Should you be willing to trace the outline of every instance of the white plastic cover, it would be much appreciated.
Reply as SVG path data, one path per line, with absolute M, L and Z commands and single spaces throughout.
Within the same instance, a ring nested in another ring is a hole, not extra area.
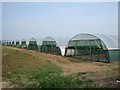
M 110 35 L 96 34 L 92 34 L 82 33 L 84 34 L 79 34 L 75 36 L 70 40 L 74 40 L 72 41 L 77 40 L 92 40 L 99 39 L 103 41 L 101 41 L 103 48 L 105 48 L 107 47 L 108 50 L 113 49 L 119 49 L 118 45 L 119 39 L 117 35 L 116 36 Z
M 56 41 L 51 37 L 47 37 L 42 41 Z

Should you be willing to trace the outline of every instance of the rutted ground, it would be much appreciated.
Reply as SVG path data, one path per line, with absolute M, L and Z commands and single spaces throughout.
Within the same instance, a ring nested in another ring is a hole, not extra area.
M 79 78 L 80 80 L 91 79 L 94 81 L 94 86 L 97 87 L 117 87 L 119 83 L 116 82 L 117 79 L 119 79 L 118 76 L 118 62 L 106 63 L 98 62 L 84 61 L 76 59 L 60 56 L 49 54 L 47 54 L 29 50 L 19 49 L 11 47 L 3 47 L 3 53 L 2 57 L 3 61 L 2 62 L 3 74 L 7 72 L 9 72 L 16 69 L 17 68 L 22 68 L 20 67 L 29 68 L 36 68 L 44 66 L 48 63 L 56 64 L 57 66 L 61 67 L 64 72 L 63 74 L 66 76 L 69 75 L 77 73 L 79 73 L 81 74 Z M 5 80 L 4 76 L 3 79 L 3 87 L 15 87 L 10 85 L 13 85 L 8 81 L 4 82 Z M 34 58 L 34 61 L 31 59 Z

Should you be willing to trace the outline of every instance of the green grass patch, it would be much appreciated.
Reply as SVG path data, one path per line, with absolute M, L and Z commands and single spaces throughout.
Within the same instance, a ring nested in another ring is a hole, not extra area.
M 2 75 L 3 79 L 8 80 L 15 85 L 16 88 L 78 88 L 89 87 L 93 87 L 93 82 L 90 80 L 80 80 L 79 78 L 81 75 L 81 73 L 79 73 L 71 75 L 65 76 L 63 73 L 62 68 L 61 68 L 54 64 L 50 62 L 48 61 L 50 60 L 44 60 L 31 55 L 31 54 L 21 52 L 23 51 L 9 49 L 7 48 L 3 48 L 3 63 L 2 61 L 3 67 L 3 71 Z
M 4 77 L 11 81 L 12 83 L 18 85 L 18 87 L 29 88 L 62 88 L 60 87 L 65 88 L 76 88 L 89 87 L 93 87 L 93 82 L 91 80 L 87 80 L 85 81 L 79 80 L 77 75 L 73 75 L 65 76 L 61 73 L 63 73 L 61 69 L 59 69 L 61 68 L 55 65 L 51 64 L 47 66 L 42 68 L 30 69 L 31 70 L 25 69 L 19 69 L 15 71 L 6 73 L 5 72 Z

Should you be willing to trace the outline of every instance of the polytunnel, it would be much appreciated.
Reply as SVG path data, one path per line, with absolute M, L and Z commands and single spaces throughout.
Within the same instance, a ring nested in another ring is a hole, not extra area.
M 19 48 L 20 48 L 20 43 L 17 39 L 16 43 L 16 47 Z
M 15 44 L 15 41 L 12 41 L 12 45 L 14 48 Z
M 9 45 L 9 41 L 7 41 L 7 47 Z
M 0 47 L 2 44 L 2 40 L 0 40 Z
M 98 36 L 106 45 L 108 49 L 109 56 L 109 60 L 112 61 L 119 61 L 120 59 L 120 48 L 119 47 L 120 43 L 119 40 L 120 42 L 120 37 L 117 35 L 106 35 L 100 34 L 96 34 L 96 36 Z
M 23 49 L 27 49 L 27 47 L 26 40 L 24 38 L 21 42 L 21 48 Z
M 47 37 L 43 40 L 41 48 L 41 52 L 49 53 L 59 55 L 61 55 L 61 51 L 59 47 L 57 45 L 56 41 L 51 37 Z
M 7 46 L 12 46 L 12 42 L 10 41 L 9 40 Z
M 107 47 L 103 40 L 96 36 L 91 34 L 83 33 L 84 34 L 79 34 L 77 35 L 72 38 L 71 39 L 68 43 L 65 49 L 65 56 L 67 56 L 77 58 L 86 60 L 97 61 L 110 62 L 109 59 L 110 59 L 109 56 L 108 48 Z
M 33 50 L 38 51 L 38 48 L 36 39 L 32 38 L 31 38 L 28 45 L 28 50 Z
M 2 40 L 1 43 L 4 47 L 5 46 L 7 41 L 6 40 Z

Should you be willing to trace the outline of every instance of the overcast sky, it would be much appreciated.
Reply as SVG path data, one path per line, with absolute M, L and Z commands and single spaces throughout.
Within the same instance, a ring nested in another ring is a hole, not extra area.
M 3 23 L 2 33 L 3 37 L 1 37 L 5 40 L 15 40 L 28 39 L 32 37 L 37 38 L 45 38 L 46 36 L 57 37 L 67 37 L 72 38 L 74 35 L 82 33 L 92 33 L 109 35 L 117 35 L 118 33 L 118 3 L 116 2 L 83 2 L 74 2 L 76 3 L 70 2 L 48 2 L 22 2 L 5 2 L 3 3 L 2 4 L 2 25 Z M 0 5 L 1 7 L 1 3 Z

